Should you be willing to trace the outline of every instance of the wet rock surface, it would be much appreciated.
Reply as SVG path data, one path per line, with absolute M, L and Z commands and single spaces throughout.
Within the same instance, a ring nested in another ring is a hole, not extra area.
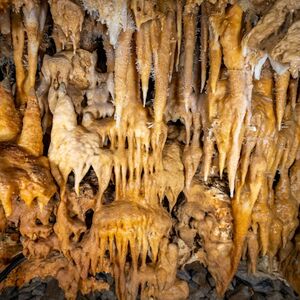
M 272 300 L 289 299 L 293 300 L 300 299 L 293 290 L 286 283 L 279 279 L 272 278 L 268 275 L 262 276 L 260 272 L 258 277 L 247 273 L 247 269 L 242 264 L 236 275 L 229 286 L 224 298 L 226 300 L 244 300 L 248 299 L 255 300 L 268 299 Z M 178 272 L 177 276 L 187 281 L 189 285 L 190 291 L 189 300 L 208 299 L 217 299 L 214 279 L 212 277 L 205 267 L 197 262 L 191 263 L 193 264 L 186 265 L 184 269 Z
M 51 277 L 42 280 L 38 278 L 33 279 L 28 283 L 19 288 L 15 287 L 10 287 L 1 292 L 0 296 L 0 300 L 64 300 L 65 298 L 64 292 L 59 286 L 57 280 Z M 87 295 L 83 295 L 79 292 L 76 300 L 117 300 L 115 293 L 111 290 L 107 290 L 103 291 L 98 291 L 91 293 Z M 111 285 L 111 289 L 114 289 L 114 282 L 111 276 L 102 273 L 96 274 L 96 277 L 103 280 L 105 278 Z
M 259 277 L 247 273 L 246 268 L 240 268 L 230 285 L 224 297 L 225 300 L 244 300 L 248 299 L 255 300 L 279 300 L 283 299 L 292 300 L 300 300 L 300 298 L 283 280 L 271 278 L 269 275 L 262 276 L 260 272 Z M 49 277 L 43 280 L 36 278 L 19 288 L 15 287 L 6 288 L 0 295 L 0 300 L 65 300 L 64 291 L 59 287 L 56 279 Z M 189 300 L 212 299 L 217 299 L 214 279 L 203 265 L 197 262 L 193 262 L 178 272 L 177 277 L 188 282 L 190 291 Z M 98 291 L 87 295 L 77 294 L 77 300 L 117 300 L 114 290 L 114 280 L 109 274 L 99 273 L 95 276 L 99 280 L 104 280 L 110 284 L 110 290 L 106 291 Z

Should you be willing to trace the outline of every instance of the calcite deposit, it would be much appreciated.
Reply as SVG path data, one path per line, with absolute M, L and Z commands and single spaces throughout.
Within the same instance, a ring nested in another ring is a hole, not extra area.
M 98 0 L 0 0 L 0 228 L 5 237 L 13 225 L 21 237 L 22 250 L 27 259 L 0 283 L 1 288 L 12 285 L 20 286 L 36 277 L 55 276 L 68 299 L 75 299 L 79 291 L 84 294 L 109 288 L 109 284 L 96 278 L 98 273 L 105 272 L 114 277 L 116 294 L 119 299 L 186 299 L 190 296 L 188 284 L 176 276 L 178 271 L 195 261 L 205 265 L 213 278 L 219 298 L 224 295 L 242 260 L 246 260 L 249 271 L 255 274 L 258 264 L 264 262 L 267 271 L 286 279 L 296 292 L 300 293 L 299 205 L 300 201 L 300 95 L 299 82 L 300 60 L 300 2 L 296 0 Z M 9 261 L 4 253 L 0 261 Z

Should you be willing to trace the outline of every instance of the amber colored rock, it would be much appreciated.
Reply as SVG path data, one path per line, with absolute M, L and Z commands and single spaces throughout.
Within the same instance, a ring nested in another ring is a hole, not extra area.
M 249 1 L 217 0 L 48 0 L 13 0 L 0 2 L 0 231 L 6 233 L 13 225 L 17 228 L 27 261 L 12 272 L 1 286 L 21 285 L 34 277 L 55 276 L 68 299 L 74 299 L 80 290 L 84 295 L 95 290 L 108 288 L 108 284 L 96 278 L 99 272 L 109 273 L 115 279 L 115 292 L 119 299 L 186 299 L 190 296 L 187 283 L 176 278 L 179 269 L 195 261 L 205 265 L 213 278 L 216 291 L 209 291 L 211 297 L 223 297 L 242 260 L 246 260 L 249 271 L 255 274 L 263 264 L 265 271 L 286 278 L 299 293 L 299 271 L 300 115 L 299 90 L 300 2 L 296 0 Z M 192 276 L 194 293 L 198 282 L 208 292 L 210 287 L 203 277 Z M 251 297 L 251 290 L 241 289 L 233 298 Z M 206 294 L 200 290 L 198 296 Z

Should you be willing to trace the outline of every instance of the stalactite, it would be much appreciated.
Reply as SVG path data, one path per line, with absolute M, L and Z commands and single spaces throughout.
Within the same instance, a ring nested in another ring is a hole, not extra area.
M 171 55 L 171 39 L 174 32 L 173 17 L 174 19 L 173 12 L 168 12 L 168 14 L 161 19 L 159 23 L 155 22 L 152 23 L 151 41 L 152 45 L 154 61 L 155 85 L 154 114 L 154 122 L 151 143 L 157 157 L 154 159 L 157 161 L 162 152 L 162 149 L 166 139 L 166 128 L 163 122 L 163 114 L 166 106 L 168 89 L 169 75 L 169 68 Z
M 25 72 L 22 60 L 24 47 L 25 38 L 24 35 L 24 26 L 23 26 L 21 17 L 20 13 L 14 13 L 12 19 L 12 33 L 13 47 L 14 51 L 13 51 L 15 67 L 16 69 L 16 77 L 17 93 L 19 104 L 24 104 L 25 102 L 24 96 L 23 85 L 25 78 Z
M 47 3 L 43 2 L 44 3 L 29 1 L 21 1 L 15 5 L 14 17 L 12 19 L 12 33 L 14 52 L 14 59 L 16 67 L 16 77 L 18 97 L 19 104 L 24 105 L 26 102 L 28 97 L 31 92 L 31 89 L 35 89 L 35 82 L 38 60 L 38 51 L 46 19 L 47 11 Z M 27 69 L 25 71 L 23 59 L 25 44 L 25 33 L 26 31 L 27 43 L 26 47 L 27 53 Z M 23 14 L 23 21 L 22 19 L 21 10 Z
M 80 36 L 80 32 L 82 28 L 83 20 L 84 18 L 83 11 L 80 6 L 69 0 L 60 1 L 54 0 L 49 1 L 52 16 L 59 32 L 61 32 L 59 37 L 61 38 L 60 42 L 62 46 L 62 50 L 64 50 L 66 43 L 69 38 L 71 42 L 75 52 L 78 47 Z
M 185 38 L 184 41 L 184 75 L 183 73 L 184 78 L 183 95 L 185 103 L 185 108 L 186 112 L 189 112 L 191 108 L 191 95 L 193 91 L 193 87 L 194 85 L 192 81 L 193 75 L 193 60 L 195 48 L 196 36 L 196 17 L 198 12 L 197 8 L 191 13 L 184 12 L 183 20 L 184 26 L 184 30 L 183 30 Z M 189 139 L 187 136 L 187 142 Z
M 201 6 L 201 49 L 200 53 L 201 69 L 201 85 L 200 90 L 202 93 L 206 83 L 207 70 L 208 50 L 208 19 L 205 4 Z
M 290 73 L 287 71 L 281 75 L 276 75 L 275 80 L 275 84 L 276 104 L 276 109 L 277 125 L 279 131 L 281 128 L 281 124 L 285 109 L 287 98 L 287 94 L 290 76 Z
M 210 73 L 209 82 L 210 88 L 214 94 L 216 87 L 216 83 L 219 77 L 220 67 L 221 69 L 222 54 L 220 42 L 219 37 L 220 39 L 221 24 L 222 20 L 222 16 L 218 15 L 213 15 L 209 17 L 209 52 Z
M 35 88 L 35 81 L 37 68 L 38 58 L 38 53 L 41 37 L 46 19 L 47 11 L 47 3 L 43 2 L 40 3 L 40 6 L 33 2 L 26 2 L 23 7 L 24 23 L 26 31 L 28 42 L 27 46 L 28 50 L 28 74 L 25 82 L 24 83 L 24 90 L 27 95 L 30 93 L 30 90 Z
M 122 117 L 122 112 L 126 96 L 126 83 L 128 66 L 130 58 L 131 41 L 133 30 L 129 28 L 128 30 L 121 33 L 118 42 L 119 46 L 116 50 L 115 57 L 115 100 L 115 108 L 116 106 L 115 115 L 116 125 L 118 129 L 121 125 Z
M 150 41 L 150 22 L 149 22 L 142 24 L 140 30 L 136 33 L 137 37 L 136 36 L 137 52 L 137 58 L 138 70 L 140 74 L 141 78 L 142 91 L 143 95 L 143 103 L 144 107 L 146 105 L 146 101 L 148 89 L 149 80 L 151 72 L 152 66 L 152 57 Z
M 225 100 L 230 107 L 229 115 L 233 118 L 233 123 L 226 126 L 226 122 L 232 122 L 229 118 L 221 121 L 220 127 L 225 127 L 225 131 L 221 130 L 222 140 L 226 140 L 226 143 L 222 144 L 220 154 L 220 172 L 222 175 L 222 167 L 227 158 L 227 168 L 230 192 L 232 198 L 235 184 L 235 178 L 240 154 L 241 146 L 244 130 L 243 124 L 248 105 L 250 100 L 248 94 L 249 93 L 251 99 L 251 93 L 246 90 L 251 90 L 251 86 L 249 86 L 247 80 L 249 68 L 243 60 L 240 44 L 242 13 L 241 9 L 238 5 L 234 5 L 228 12 L 223 24 L 224 27 L 224 31 L 221 37 L 221 45 L 223 46 L 224 58 L 224 63 L 228 70 L 229 97 Z M 227 144 L 230 136 L 232 137 L 232 145 Z
M 251 214 L 259 195 L 267 197 L 267 193 L 262 194 L 261 188 L 268 186 L 266 179 L 264 178 L 264 174 L 271 171 L 276 147 L 273 142 L 276 138 L 275 115 L 273 111 L 272 94 L 272 78 L 267 70 L 263 73 L 262 82 L 258 81 L 254 86 L 254 92 L 252 100 L 252 117 L 253 123 L 249 129 L 250 134 L 246 136 L 246 144 L 243 146 L 242 155 L 243 167 L 241 175 L 242 177 L 233 200 L 233 214 L 235 222 L 234 249 L 232 254 L 233 260 L 233 271 L 234 273 L 241 255 L 244 241 L 251 222 Z M 253 134 L 251 130 L 257 132 L 257 134 Z M 267 201 L 266 199 L 260 201 Z

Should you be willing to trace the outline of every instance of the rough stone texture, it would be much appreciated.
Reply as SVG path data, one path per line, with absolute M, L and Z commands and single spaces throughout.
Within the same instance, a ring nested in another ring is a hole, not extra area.
M 256 277 L 248 274 L 241 267 L 232 282 L 224 298 L 226 300 L 261 300 L 265 299 L 270 300 L 299 300 L 300 298 L 294 293 L 292 289 L 279 279 L 273 279 L 261 276 Z M 42 281 L 38 278 L 34 278 L 28 283 L 18 289 L 14 287 L 6 288 L 0 295 L 0 300 L 61 300 L 65 299 L 63 290 L 58 286 L 58 282 L 54 279 L 50 277 Z M 215 283 L 212 277 L 204 266 L 197 262 L 187 265 L 177 273 L 177 277 L 188 282 L 190 291 L 189 300 L 210 299 L 219 299 L 216 294 Z M 77 300 L 117 300 L 114 290 L 115 287 L 113 278 L 109 274 L 103 273 L 97 273 L 95 277 L 99 280 L 106 280 L 110 285 L 110 290 L 92 293 L 87 295 L 77 294 Z

